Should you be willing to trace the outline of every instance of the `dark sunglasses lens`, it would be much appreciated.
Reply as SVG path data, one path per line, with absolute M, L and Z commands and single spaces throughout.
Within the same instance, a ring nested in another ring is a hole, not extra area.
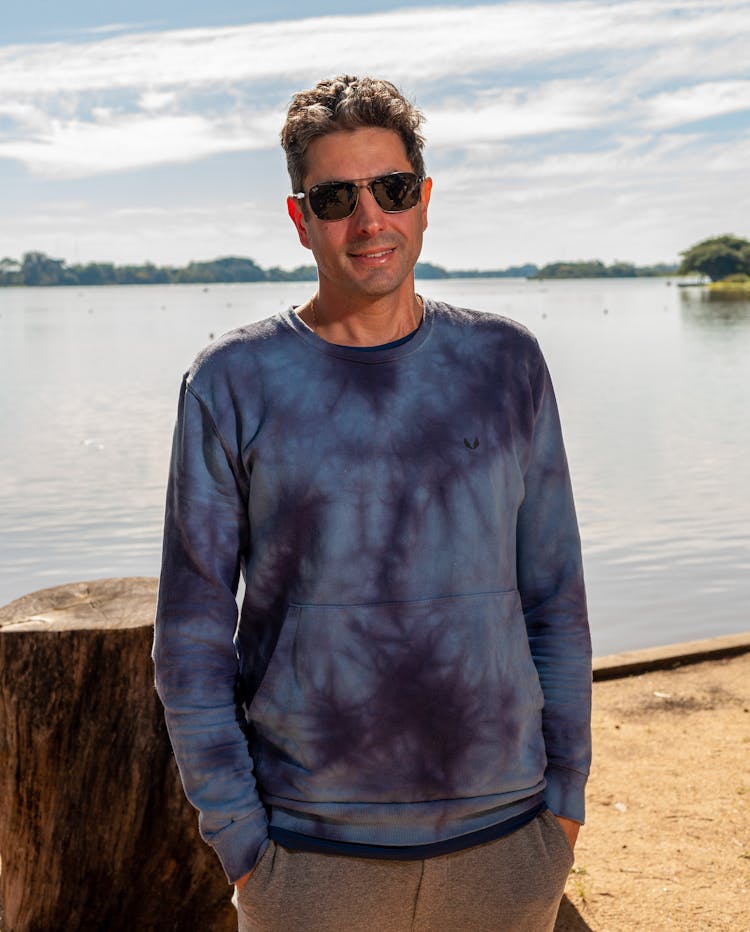
M 309 194 L 310 207 L 318 218 L 325 221 L 330 221 L 343 219 L 351 215 L 356 206 L 358 191 L 356 185 L 346 182 L 333 182 L 317 185 L 311 188 Z
M 420 194 L 420 181 L 414 173 L 406 172 L 400 172 L 381 177 L 371 182 L 371 189 L 377 203 L 385 212 L 399 212 L 413 208 L 418 203 Z

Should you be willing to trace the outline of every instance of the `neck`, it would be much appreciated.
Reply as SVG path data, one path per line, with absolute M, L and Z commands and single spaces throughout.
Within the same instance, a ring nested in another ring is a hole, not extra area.
M 343 304 L 327 297 L 323 288 L 314 295 L 299 311 L 300 316 L 309 327 L 324 340 L 342 345 L 357 346 L 375 346 L 395 341 L 418 329 L 422 318 L 423 306 L 421 298 L 414 293 L 413 282 L 408 292 L 363 300 L 351 300 Z

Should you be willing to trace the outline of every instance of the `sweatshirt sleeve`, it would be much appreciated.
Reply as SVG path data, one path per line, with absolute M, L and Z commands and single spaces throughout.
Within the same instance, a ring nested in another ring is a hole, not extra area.
M 532 383 L 535 416 L 530 454 L 524 476 L 525 496 L 519 511 L 517 530 L 517 563 L 518 583 L 532 656 L 537 669 L 544 697 L 543 730 L 547 756 L 545 801 L 553 813 L 581 822 L 585 821 L 584 791 L 591 760 L 591 651 L 579 535 L 557 407 L 549 374 L 542 358 Z
M 168 730 L 187 798 L 199 812 L 200 835 L 215 848 L 230 883 L 252 869 L 267 844 L 267 818 L 259 799 L 237 699 L 238 661 L 234 638 L 237 621 L 236 595 L 242 555 L 247 549 L 247 481 L 238 455 L 224 442 L 206 405 L 194 394 L 186 378 L 182 385 L 170 467 L 166 507 L 162 567 L 157 608 L 153 654 L 157 691 L 164 705 Z

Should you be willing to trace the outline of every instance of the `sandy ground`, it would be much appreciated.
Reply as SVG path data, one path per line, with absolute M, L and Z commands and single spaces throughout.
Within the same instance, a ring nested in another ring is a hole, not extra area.
M 750 652 L 741 656 L 595 683 L 593 724 L 594 760 L 588 795 L 588 816 L 576 849 L 576 858 L 555 932 L 592 929 L 596 932 L 733 930 L 750 931 Z

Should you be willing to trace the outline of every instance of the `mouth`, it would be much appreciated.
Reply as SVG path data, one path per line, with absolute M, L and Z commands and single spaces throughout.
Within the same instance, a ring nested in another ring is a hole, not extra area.
M 395 247 L 390 247 L 371 250 L 364 252 L 357 252 L 349 253 L 353 260 L 368 262 L 376 262 L 385 260 L 395 252 Z

